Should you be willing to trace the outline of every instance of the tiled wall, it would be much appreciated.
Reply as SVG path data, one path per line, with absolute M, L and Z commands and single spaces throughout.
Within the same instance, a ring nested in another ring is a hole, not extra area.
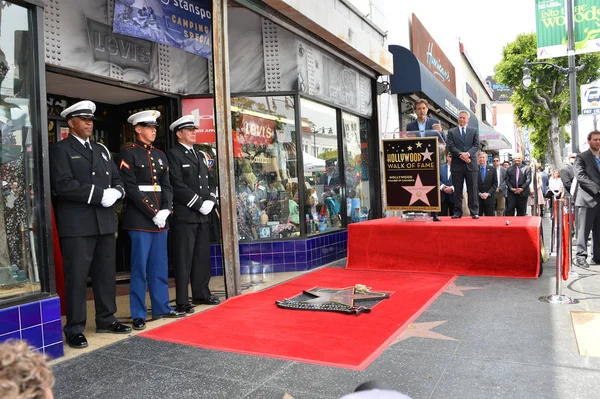
M 55 297 L 4 309 L 0 309 L 0 343 L 10 339 L 22 339 L 27 341 L 31 345 L 52 358 L 63 357 L 63 347 L 61 317 L 60 308 L 60 301 L 58 296 Z
M 317 236 L 302 240 L 297 240 L 270 242 L 239 243 L 241 274 L 251 274 L 267 272 L 305 271 L 329 263 L 347 256 L 347 230 Z M 223 275 L 222 254 L 220 244 L 211 245 L 211 275 Z

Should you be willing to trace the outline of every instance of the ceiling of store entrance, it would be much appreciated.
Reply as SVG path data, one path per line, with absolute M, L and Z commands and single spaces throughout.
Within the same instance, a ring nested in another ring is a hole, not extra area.
M 158 96 L 142 92 L 82 79 L 60 74 L 50 72 L 46 72 L 46 77 L 47 93 L 75 98 L 88 99 L 96 102 L 116 105 L 155 98 Z

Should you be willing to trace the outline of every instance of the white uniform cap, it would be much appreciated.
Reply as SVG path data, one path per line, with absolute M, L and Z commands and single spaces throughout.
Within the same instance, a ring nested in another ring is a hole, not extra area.
M 78 117 L 88 119 L 94 119 L 94 113 L 96 109 L 96 105 L 92 101 L 84 100 L 77 103 L 67 108 L 60 113 L 62 117 L 68 120 L 74 117 Z
M 192 115 L 186 115 L 178 119 L 170 125 L 169 129 L 174 132 L 176 132 L 182 129 L 186 128 L 190 128 L 194 129 L 196 128 L 195 121 L 195 117 Z
M 126 121 L 134 126 L 139 124 L 145 126 L 158 126 L 158 123 L 155 121 L 160 117 L 161 113 L 159 111 L 153 110 L 149 110 L 145 111 L 141 111 L 130 116 Z

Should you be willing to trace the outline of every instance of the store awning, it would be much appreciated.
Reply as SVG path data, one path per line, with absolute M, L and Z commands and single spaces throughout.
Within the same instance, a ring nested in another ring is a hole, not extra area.
M 398 45 L 391 45 L 387 47 L 393 55 L 394 65 L 394 73 L 390 78 L 390 92 L 393 94 L 405 94 L 422 93 L 434 102 L 435 106 L 443 110 L 457 121 L 459 111 L 464 110 L 468 111 L 470 114 L 469 126 L 478 127 L 479 123 L 475 114 L 466 106 L 431 73 L 415 56 L 410 50 Z
M 479 124 L 479 136 L 480 142 L 484 142 L 485 145 L 484 150 L 497 150 L 508 149 L 512 148 L 512 145 L 504 135 L 491 127 L 484 123 Z

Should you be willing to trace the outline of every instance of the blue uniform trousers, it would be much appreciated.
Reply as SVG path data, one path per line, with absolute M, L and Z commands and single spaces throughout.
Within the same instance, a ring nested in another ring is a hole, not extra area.
M 169 304 L 168 277 L 167 238 L 169 232 L 149 232 L 129 230 L 132 245 L 131 258 L 130 303 L 130 310 L 133 319 L 140 318 L 145 319 L 147 314 L 145 298 L 146 294 L 146 283 L 149 289 L 153 316 L 167 314 L 172 310 Z

